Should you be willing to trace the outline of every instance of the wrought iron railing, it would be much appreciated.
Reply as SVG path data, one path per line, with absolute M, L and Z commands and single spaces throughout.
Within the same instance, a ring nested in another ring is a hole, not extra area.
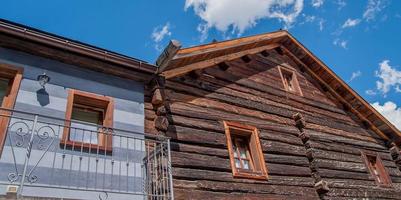
M 173 199 L 170 149 L 169 138 L 152 136 L 136 132 L 108 128 L 84 123 L 74 127 L 77 123 L 70 123 L 61 119 L 18 111 L 0 109 L 0 122 L 9 121 L 6 130 L 6 139 L 0 160 L 0 185 L 18 187 L 17 193 L 18 197 L 29 196 L 38 196 L 50 198 L 90 199 Z

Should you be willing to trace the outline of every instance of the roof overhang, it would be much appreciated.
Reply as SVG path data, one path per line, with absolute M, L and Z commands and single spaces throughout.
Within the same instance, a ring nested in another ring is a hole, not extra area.
M 301 66 L 322 85 L 324 89 L 338 99 L 344 107 L 360 118 L 363 123 L 385 140 L 394 142 L 399 145 L 401 144 L 401 132 L 358 94 L 327 66 L 290 34 L 287 31 L 281 30 L 274 32 L 253 36 L 219 42 L 182 49 L 178 49 L 174 55 L 170 55 L 170 59 L 163 62 L 167 63 L 162 69 L 157 72 L 166 77 L 167 79 L 183 75 L 194 70 L 206 68 L 251 54 L 255 54 L 270 49 L 279 48 Z

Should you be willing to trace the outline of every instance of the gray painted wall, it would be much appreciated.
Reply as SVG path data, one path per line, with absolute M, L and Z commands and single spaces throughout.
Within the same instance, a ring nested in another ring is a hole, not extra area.
M 119 134 L 129 136 L 129 138 L 117 136 L 113 137 L 113 155 L 97 155 L 92 153 L 61 149 L 59 143 L 62 133 L 62 121 L 55 119 L 39 118 L 40 121 L 54 123 L 50 127 L 53 131 L 46 140 L 36 139 L 37 145 L 33 144 L 32 158 L 29 164 L 30 169 L 35 168 L 34 172 L 38 180 L 33 186 L 40 184 L 51 186 L 66 185 L 73 187 L 90 188 L 100 188 L 113 189 L 117 192 L 112 199 L 124 199 L 128 197 L 120 194 L 119 190 L 131 193 L 142 192 L 141 182 L 143 177 L 143 172 L 141 168 L 141 164 L 144 153 L 143 133 L 144 129 L 144 87 L 142 83 L 88 70 L 56 61 L 0 47 L 0 63 L 7 63 L 24 68 L 23 78 L 14 109 L 62 119 L 65 117 L 68 89 L 75 89 L 113 97 L 115 102 L 114 113 L 114 128 L 128 130 L 128 132 L 119 132 Z M 22 137 L 16 134 L 17 126 L 23 126 L 18 123 L 8 132 L 8 136 L 0 162 L 0 181 L 8 183 L 7 177 L 10 172 L 14 172 L 16 167 L 21 173 L 24 160 L 29 134 Z M 29 196 L 33 195 L 72 198 L 76 197 L 78 193 L 67 190 L 63 191 L 52 189 L 32 187 L 23 191 Z M 44 92 L 36 80 L 37 76 L 44 72 L 51 78 Z M 88 192 L 79 192 L 79 199 L 98 199 L 97 192 Z M 33 117 L 26 115 L 25 123 L 31 126 Z M 24 143 L 20 148 L 16 143 L 20 140 Z M 4 193 L 4 187 L 0 187 L 0 194 Z M 15 152 L 15 162 L 11 152 Z M 11 124 L 19 120 L 12 120 Z M 42 126 L 46 125 L 38 123 Z

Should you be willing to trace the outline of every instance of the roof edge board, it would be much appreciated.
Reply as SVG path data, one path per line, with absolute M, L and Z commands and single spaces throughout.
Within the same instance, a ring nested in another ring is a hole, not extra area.
M 53 48 L 57 48 L 66 50 L 93 58 L 110 62 L 130 68 L 149 73 L 155 73 L 156 67 L 144 61 L 133 58 L 109 51 L 89 45 L 88 45 L 51 34 L 48 34 L 44 32 L 38 31 L 29 27 L 20 26 L 3 21 L 5 20 L 0 20 L 0 33 L 2 33 L 21 38 L 25 40 L 29 40 L 40 44 L 49 46 Z
M 359 101 L 366 107 L 376 115 L 382 121 L 389 126 L 392 130 L 392 131 L 396 133 L 398 137 L 401 137 L 401 131 L 399 130 L 385 118 L 364 99 L 347 84 L 334 72 L 325 64 L 317 57 L 305 47 L 294 37 L 289 33 L 288 34 L 289 38 L 298 46 L 301 47 L 304 52 L 305 52 L 317 63 L 335 79 L 339 82 L 339 84 L 345 88 L 348 91 Z

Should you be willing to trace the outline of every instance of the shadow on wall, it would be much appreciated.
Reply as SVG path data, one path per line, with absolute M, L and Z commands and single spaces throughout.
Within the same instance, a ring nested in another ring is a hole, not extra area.
M 48 92 L 43 88 L 40 89 L 36 91 L 37 100 L 42 107 L 48 105 L 50 103 L 49 96 Z

